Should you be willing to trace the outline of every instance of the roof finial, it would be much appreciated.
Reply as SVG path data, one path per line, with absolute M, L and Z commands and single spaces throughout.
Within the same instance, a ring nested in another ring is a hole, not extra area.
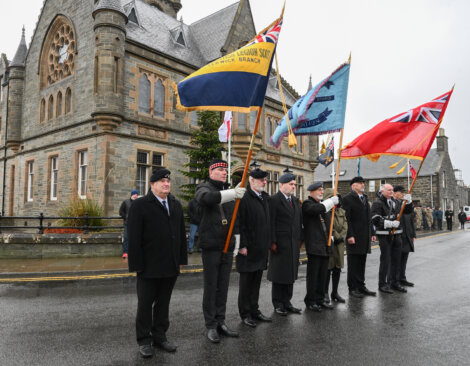
M 313 86 L 312 85 L 312 76 L 310 73 L 308 88 L 307 92 L 311 90 Z

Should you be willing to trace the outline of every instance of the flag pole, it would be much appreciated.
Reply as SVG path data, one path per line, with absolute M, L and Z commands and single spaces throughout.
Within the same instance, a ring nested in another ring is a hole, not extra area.
M 262 107 L 259 107 L 258 110 L 257 117 L 249 148 L 247 156 L 240 186 L 244 187 L 249 166 L 251 159 L 252 152 L 255 141 L 256 135 L 258 130 L 259 122 L 261 114 Z M 232 235 L 233 229 L 236 219 L 240 202 L 240 199 L 237 199 L 235 205 L 229 229 L 225 243 L 225 247 L 224 248 L 223 253 L 227 253 L 230 242 L 230 239 Z
M 231 186 L 231 140 L 232 136 L 233 120 L 233 116 L 232 114 L 232 119 L 230 122 L 229 128 L 228 145 L 228 182 Z
M 340 136 L 340 140 L 338 154 L 338 160 L 336 170 L 336 172 L 334 189 L 334 193 L 335 197 L 337 195 L 338 187 L 338 183 L 340 167 L 341 155 L 342 144 L 343 138 L 344 128 L 342 128 L 341 131 Z M 335 211 L 335 205 L 332 210 L 329 232 L 328 241 L 328 247 L 332 246 L 331 245 L 331 241 L 333 228 L 334 217 Z
M 410 161 L 411 160 L 407 159 L 407 178 L 408 190 L 410 186 L 410 179 L 409 181 L 410 175 Z

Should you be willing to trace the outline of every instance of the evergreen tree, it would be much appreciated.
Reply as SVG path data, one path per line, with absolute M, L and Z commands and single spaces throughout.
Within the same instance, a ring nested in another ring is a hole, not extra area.
M 199 129 L 193 132 L 190 144 L 195 148 L 184 152 L 190 157 L 190 162 L 184 165 L 189 171 L 180 170 L 180 172 L 194 181 L 199 182 L 209 177 L 209 172 L 208 167 L 210 162 L 214 159 L 221 158 L 221 153 L 224 149 L 218 137 L 218 129 L 222 123 L 220 113 L 212 111 L 205 111 L 201 112 L 197 112 Z M 193 198 L 195 193 L 196 183 L 191 183 L 180 186 L 183 192 L 180 196 L 187 202 Z

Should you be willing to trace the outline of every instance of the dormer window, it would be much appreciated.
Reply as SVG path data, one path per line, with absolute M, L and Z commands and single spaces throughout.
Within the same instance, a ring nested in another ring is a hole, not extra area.
M 139 25 L 139 23 L 135 9 L 136 8 L 132 8 L 128 16 L 128 20 L 138 25 Z
M 184 35 L 183 37 L 183 32 L 180 32 L 176 41 L 179 44 L 183 46 L 185 46 Z

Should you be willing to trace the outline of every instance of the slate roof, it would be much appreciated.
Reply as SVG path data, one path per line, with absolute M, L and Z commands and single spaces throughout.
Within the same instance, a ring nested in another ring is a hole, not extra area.
M 95 4 L 94 9 L 95 11 L 101 9 L 111 9 L 119 12 L 125 14 L 124 10 L 121 3 L 121 0 L 99 0 L 99 2 Z
M 25 30 L 23 27 L 22 34 L 22 35 L 20 43 L 14 57 L 10 65 L 9 64 L 10 67 L 19 66 L 25 66 L 25 62 L 27 53 L 28 51 L 25 39 Z
M 395 156 L 384 155 L 377 162 L 373 162 L 365 158 L 361 159 L 360 173 L 363 178 L 367 180 L 372 179 L 381 179 L 388 178 L 407 177 L 406 167 L 402 174 L 398 175 L 396 173 L 406 162 L 405 158 L 395 169 L 390 169 L 389 166 L 399 161 L 402 158 Z M 436 149 L 431 149 L 428 154 L 421 169 L 419 176 L 428 176 L 437 173 L 440 169 L 445 153 Z M 349 181 L 355 176 L 357 176 L 357 159 L 342 159 L 340 165 L 340 171 L 345 171 L 345 175 L 339 177 L 339 181 Z M 319 164 L 314 171 L 314 177 L 316 181 L 327 181 L 331 180 L 331 165 L 325 168 L 323 165 Z M 416 171 L 421 161 L 412 159 L 411 162 Z

